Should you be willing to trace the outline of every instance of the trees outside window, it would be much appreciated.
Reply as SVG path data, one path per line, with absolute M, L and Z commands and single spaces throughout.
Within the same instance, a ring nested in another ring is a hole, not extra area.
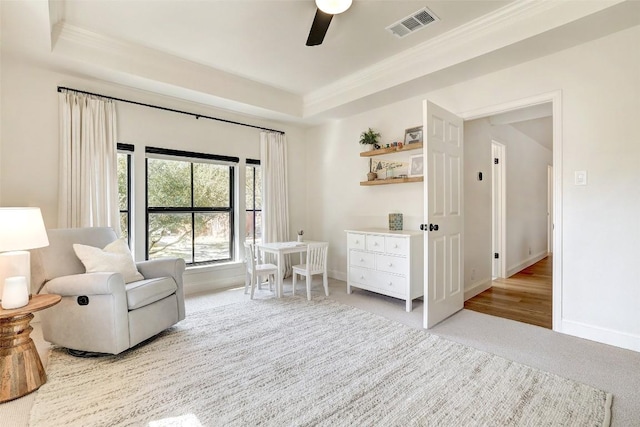
M 198 153 L 187 153 L 189 158 L 181 158 L 177 156 L 159 158 L 147 157 L 147 259 L 153 259 L 168 256 L 183 257 L 188 264 L 200 264 L 231 260 L 233 256 L 233 187 L 234 165 L 217 163 L 207 158 L 216 156 L 201 155 L 207 159 L 192 158 Z
M 258 243 L 262 242 L 262 176 L 259 161 L 255 160 L 247 159 L 246 172 L 246 182 L 245 186 L 246 204 L 245 237 L 247 242 Z

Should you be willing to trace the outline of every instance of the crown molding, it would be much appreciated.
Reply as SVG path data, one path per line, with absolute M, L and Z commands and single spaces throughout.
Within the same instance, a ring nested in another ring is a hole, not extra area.
M 183 90 L 185 95 L 190 98 L 195 94 L 199 98 L 226 100 L 225 104 L 243 105 L 295 118 L 301 117 L 302 107 L 302 100 L 300 96 L 268 85 L 198 63 L 155 49 L 113 38 L 61 21 L 52 27 L 52 35 L 56 40 L 52 53 L 66 56 L 82 64 L 84 71 L 90 74 L 99 66 L 102 76 L 105 69 L 118 74 L 121 82 L 124 76 L 129 76 L 130 80 L 145 81 L 147 86 L 156 84 L 158 92 L 164 92 L 169 87 Z
M 617 0 L 597 2 L 578 2 L 523 0 L 518 0 L 493 12 L 393 56 L 317 90 L 306 94 L 303 99 L 304 116 L 312 116 L 355 100 L 449 67 L 534 36 L 625 1 Z

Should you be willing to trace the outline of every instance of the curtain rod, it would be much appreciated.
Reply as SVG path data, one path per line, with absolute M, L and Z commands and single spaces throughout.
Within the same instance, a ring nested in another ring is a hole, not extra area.
M 282 134 L 286 134 L 284 131 L 262 127 L 245 123 L 199 114 L 184 111 L 150 104 L 113 97 L 95 93 L 75 89 L 59 86 L 58 86 L 56 91 L 61 92 L 65 90 L 104 98 L 116 101 L 123 102 L 146 107 L 188 115 L 196 117 L 196 119 L 203 118 L 241 126 L 249 127 L 266 131 L 274 132 Z

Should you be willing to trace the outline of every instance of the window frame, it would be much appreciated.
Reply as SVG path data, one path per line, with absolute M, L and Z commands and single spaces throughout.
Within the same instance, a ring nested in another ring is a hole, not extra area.
M 127 242 L 130 247 L 131 243 L 131 201 L 132 165 L 132 157 L 136 147 L 132 144 L 121 143 L 117 143 L 117 154 L 124 154 L 128 157 L 126 158 L 127 186 L 127 192 L 126 197 L 127 205 L 127 209 L 125 210 L 119 208 L 119 214 L 126 213 L 127 215 L 127 231 L 126 229 L 127 237 Z
M 262 208 L 256 210 L 256 170 L 261 168 L 260 160 L 252 159 L 247 158 L 245 162 L 245 180 L 246 178 L 246 167 L 253 167 L 253 181 L 252 185 L 253 193 L 252 195 L 253 205 L 250 210 L 249 206 L 245 206 L 245 212 L 253 212 L 252 225 L 253 234 L 251 237 L 254 244 L 256 243 L 256 212 L 262 212 Z M 250 236 L 245 236 L 245 240 Z M 246 201 L 246 194 L 245 199 Z
M 153 147 L 145 147 L 145 259 L 149 260 L 149 215 L 156 213 L 189 213 L 191 217 L 191 256 L 192 262 L 186 262 L 187 266 L 209 265 L 233 261 L 235 252 L 235 184 L 235 168 L 239 162 L 239 158 L 235 157 L 193 152 Z M 191 198 L 191 207 L 149 207 L 149 169 L 148 165 L 149 159 L 160 159 L 186 162 L 190 162 Z M 211 212 L 228 212 L 230 233 L 229 238 L 229 258 L 195 262 L 195 214 L 200 213 L 209 213 Z M 229 207 L 194 207 L 193 163 L 215 164 L 229 166 Z

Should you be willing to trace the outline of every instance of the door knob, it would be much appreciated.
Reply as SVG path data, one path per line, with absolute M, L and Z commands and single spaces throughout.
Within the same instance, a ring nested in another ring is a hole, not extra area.
M 439 227 L 437 224 L 429 224 L 429 231 L 438 231 Z

